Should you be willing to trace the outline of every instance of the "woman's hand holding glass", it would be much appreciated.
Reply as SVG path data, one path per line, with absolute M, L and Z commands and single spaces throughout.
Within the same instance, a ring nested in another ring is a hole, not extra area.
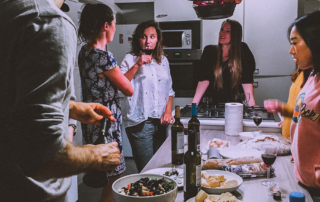
M 283 107 L 283 103 L 278 100 L 274 99 L 268 99 L 270 100 L 265 100 L 264 103 L 264 108 L 270 113 L 275 113 L 279 112 L 282 113 Z
M 150 55 L 141 55 L 138 60 L 136 64 L 140 67 L 147 64 L 150 64 L 152 60 L 152 56 Z

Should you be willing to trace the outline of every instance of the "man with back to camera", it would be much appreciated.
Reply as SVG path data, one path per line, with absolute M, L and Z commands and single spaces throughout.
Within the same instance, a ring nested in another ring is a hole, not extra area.
M 44 201 L 51 202 L 63 202 L 71 183 L 69 176 L 83 172 L 89 169 L 96 169 L 105 171 L 114 169 L 119 163 L 120 155 L 115 143 L 94 146 L 88 145 L 81 147 L 74 146 L 68 140 L 68 117 L 72 118 L 88 124 L 98 124 L 104 116 L 108 116 L 113 120 L 110 111 L 100 104 L 70 101 L 76 48 L 76 36 L 75 27 L 69 17 L 59 10 L 64 0 L 0 0 L 0 113 L 0 122 L 1 126 L 0 137 L 0 200 L 8 202 L 40 202 Z

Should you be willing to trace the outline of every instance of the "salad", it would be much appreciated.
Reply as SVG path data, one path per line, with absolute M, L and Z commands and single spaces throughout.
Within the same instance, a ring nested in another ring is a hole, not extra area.
M 169 182 L 164 179 L 164 178 L 157 180 L 158 179 L 153 179 L 149 180 L 149 178 L 145 177 L 133 183 L 129 183 L 126 187 L 120 188 L 122 189 L 118 192 L 121 193 L 131 196 L 151 196 L 160 195 L 168 192 L 174 189 L 174 182 Z

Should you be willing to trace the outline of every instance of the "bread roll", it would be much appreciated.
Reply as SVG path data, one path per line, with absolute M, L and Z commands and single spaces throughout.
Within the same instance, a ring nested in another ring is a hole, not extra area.
M 231 180 L 224 183 L 229 187 L 234 187 L 238 185 L 238 181 L 234 180 Z
M 236 202 L 237 199 L 232 194 L 228 192 L 224 193 L 222 193 L 219 198 L 219 202 Z
M 201 177 L 205 179 L 206 179 L 210 176 L 209 175 L 206 171 L 202 171 L 201 173 Z
M 216 201 L 218 199 L 214 196 L 210 195 L 208 195 L 207 199 L 209 199 L 211 201 Z
M 209 178 L 207 181 L 212 189 L 213 188 L 220 186 L 218 185 L 220 185 L 219 181 L 212 178 Z
M 203 202 L 207 197 L 209 195 L 202 190 L 200 190 L 196 196 L 195 198 L 195 202 Z
M 201 186 L 206 187 L 210 187 L 210 186 L 207 181 L 206 179 L 202 178 L 201 179 Z
M 258 163 L 262 162 L 262 158 L 260 157 L 241 157 L 243 158 L 229 159 L 211 159 L 206 161 L 202 164 L 202 168 L 203 170 L 210 169 L 217 169 L 221 170 L 222 169 L 222 165 L 234 165 L 247 164 Z

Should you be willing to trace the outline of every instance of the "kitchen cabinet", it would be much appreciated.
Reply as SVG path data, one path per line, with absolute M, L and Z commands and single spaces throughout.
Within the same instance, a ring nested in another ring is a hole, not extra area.
M 295 64 L 292 59 L 292 56 L 289 54 L 290 44 L 287 37 L 287 30 L 291 23 L 297 18 L 298 10 L 298 0 L 258 0 L 247 0 L 243 2 L 244 4 L 244 40 L 248 45 L 252 52 L 255 58 L 257 70 L 255 76 L 254 91 L 256 102 L 259 106 L 263 106 L 263 99 L 278 99 L 285 102 L 287 101 L 290 85 L 291 85 L 290 76 L 295 71 Z
M 291 81 L 291 77 L 292 76 L 289 75 L 285 76 L 255 76 L 253 85 L 254 87 L 254 95 L 256 103 L 256 105 L 264 107 L 263 106 L 263 104 L 264 100 L 269 99 L 277 99 L 281 101 L 286 103 L 288 99 L 289 91 L 289 89 L 292 83 Z
M 200 20 L 197 16 L 194 10 L 192 5 L 193 3 L 192 1 L 184 0 L 154 0 L 154 17 L 155 21 L 161 22 L 164 21 L 185 21 L 196 20 Z
M 298 0 L 254 0 L 246 0 L 244 3 L 245 8 L 244 19 L 244 40 L 248 45 L 253 53 L 256 61 L 256 68 L 259 69 L 259 75 L 289 75 L 295 70 L 295 65 L 290 54 L 289 55 L 290 44 L 287 37 L 287 30 L 291 23 L 297 18 L 298 8 Z

